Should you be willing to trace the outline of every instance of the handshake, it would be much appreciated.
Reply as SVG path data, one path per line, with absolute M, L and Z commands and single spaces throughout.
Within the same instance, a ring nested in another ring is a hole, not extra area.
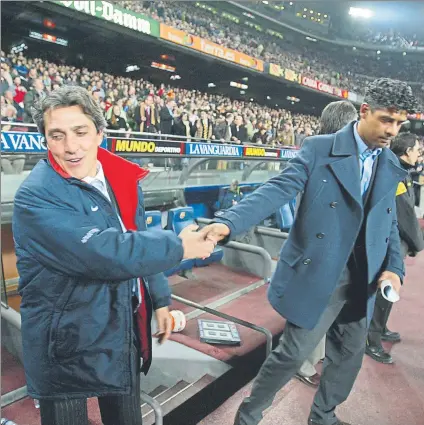
M 219 223 L 215 223 L 206 226 L 198 231 L 199 226 L 195 225 L 189 225 L 182 230 L 178 236 L 182 240 L 182 244 L 184 252 L 183 259 L 189 259 L 200 258 L 204 259 L 209 257 L 213 252 L 218 242 L 230 234 L 230 229 L 226 225 Z

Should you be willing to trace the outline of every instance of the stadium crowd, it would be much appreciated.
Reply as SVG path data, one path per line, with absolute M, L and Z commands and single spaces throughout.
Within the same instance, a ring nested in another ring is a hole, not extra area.
M 22 121 L 26 123 L 32 122 L 31 109 L 35 101 L 45 93 L 63 85 L 77 85 L 85 87 L 100 104 L 105 113 L 109 130 L 142 131 L 150 133 L 174 134 L 189 137 L 214 140 L 218 142 L 245 143 L 255 143 L 271 145 L 300 145 L 305 136 L 318 133 L 318 121 L 316 117 L 292 113 L 284 109 L 272 109 L 256 103 L 233 100 L 223 96 L 176 88 L 172 89 L 164 84 L 158 87 L 145 80 L 112 75 L 68 65 L 51 63 L 38 58 L 28 58 L 21 53 L 17 55 L 2 53 L 1 102 L 1 113 L 2 121 Z
M 332 13 L 328 12 L 327 26 L 328 37 L 379 45 L 380 46 L 389 46 L 395 48 L 403 48 L 407 49 L 424 46 L 424 33 L 419 34 L 416 29 L 402 28 L 400 32 L 392 26 L 393 22 L 378 22 L 377 26 L 370 26 L 366 20 L 360 21 L 356 20 L 347 25 L 345 21 L 340 25 L 331 25 L 334 23 Z M 300 24 L 304 22 L 302 10 L 306 8 L 310 9 L 310 5 L 306 2 L 304 4 L 300 3 L 297 8 L 287 6 L 294 6 L 294 4 L 288 5 L 289 2 L 274 2 L 265 4 L 262 0 L 249 2 L 249 7 L 271 18 L 284 21 L 289 15 L 294 16 L 297 11 L 296 21 Z M 313 33 L 313 27 L 320 30 L 316 34 L 323 34 L 322 27 L 323 23 L 311 22 L 307 18 L 308 28 Z M 282 5 L 285 9 L 280 9 Z M 280 6 L 279 10 L 276 6 Z M 328 22 L 332 22 L 329 26 Z M 377 24 L 373 21 L 373 25 Z
M 401 61 L 391 60 L 387 58 L 363 57 L 356 55 L 339 48 L 333 51 L 329 49 L 323 50 L 318 44 L 310 47 L 300 45 L 267 33 L 257 31 L 255 28 L 238 25 L 224 16 L 220 16 L 218 12 L 199 7 L 195 2 L 165 2 L 161 0 L 140 2 L 124 1 L 115 1 L 121 6 L 133 11 L 146 14 L 161 22 L 179 29 L 212 41 L 220 45 L 248 54 L 252 56 L 293 70 L 303 75 L 363 95 L 368 82 L 381 75 L 414 83 L 413 88 L 418 96 L 423 93 L 424 70 L 423 61 L 409 60 L 405 58 Z

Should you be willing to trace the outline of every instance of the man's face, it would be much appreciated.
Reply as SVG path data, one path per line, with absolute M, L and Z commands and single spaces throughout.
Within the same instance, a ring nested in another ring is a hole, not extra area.
M 241 126 L 243 121 L 242 118 L 243 117 L 237 116 L 235 120 L 235 125 L 237 126 Z
M 398 111 L 390 109 L 378 109 L 372 110 L 368 104 L 362 104 L 360 111 L 360 120 L 358 130 L 365 143 L 371 148 L 381 148 L 388 147 L 392 139 L 397 136 L 402 125 L 407 119 L 407 111 Z
M 103 139 L 103 132 L 98 133 L 93 122 L 82 110 L 80 106 L 73 106 L 50 110 L 44 114 L 46 139 L 48 148 L 56 161 L 67 174 L 78 179 L 82 179 L 88 176 L 94 177 L 96 175 L 97 161 L 97 151 Z
M 416 140 L 416 142 L 414 146 L 408 150 L 406 154 L 403 158 L 406 162 L 415 167 L 421 158 L 422 153 L 420 144 L 418 140 Z

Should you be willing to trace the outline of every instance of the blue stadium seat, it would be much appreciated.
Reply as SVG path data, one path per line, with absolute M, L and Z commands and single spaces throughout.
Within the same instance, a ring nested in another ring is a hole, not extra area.
M 282 231 L 289 231 L 294 221 L 294 214 L 291 207 L 290 203 L 287 203 L 277 211 L 276 215 L 276 219 L 277 227 L 278 228 Z
M 146 211 L 145 213 L 145 217 L 146 225 L 147 229 L 160 230 L 162 230 L 161 216 L 161 212 L 157 210 L 153 211 Z
M 162 230 L 162 222 L 161 211 L 146 211 L 145 216 L 147 230 Z M 163 273 L 167 276 L 170 276 L 186 270 L 191 270 L 195 265 L 193 260 L 183 259 L 181 263 Z
M 187 226 L 191 224 L 196 224 L 194 220 L 194 215 L 192 207 L 182 207 L 180 208 L 175 208 L 168 211 L 168 220 L 167 229 L 172 230 L 178 234 Z M 200 259 L 193 260 L 197 267 L 203 267 L 215 262 L 220 262 L 223 257 L 223 249 L 220 247 L 216 247 L 214 251 L 210 257 L 204 260 Z

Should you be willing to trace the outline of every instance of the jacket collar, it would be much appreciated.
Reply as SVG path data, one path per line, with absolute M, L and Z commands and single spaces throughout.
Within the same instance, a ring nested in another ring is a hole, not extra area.
M 146 177 L 149 171 L 143 169 L 137 165 L 118 156 L 102 148 L 99 148 L 97 157 L 103 168 L 104 174 L 111 187 L 117 201 L 121 215 L 121 218 L 126 228 L 130 230 L 137 230 L 136 219 L 137 207 L 139 202 L 138 195 L 138 189 L 139 181 Z M 48 160 L 53 169 L 64 178 L 70 180 L 73 178 L 64 171 L 56 161 L 50 151 L 48 151 Z

